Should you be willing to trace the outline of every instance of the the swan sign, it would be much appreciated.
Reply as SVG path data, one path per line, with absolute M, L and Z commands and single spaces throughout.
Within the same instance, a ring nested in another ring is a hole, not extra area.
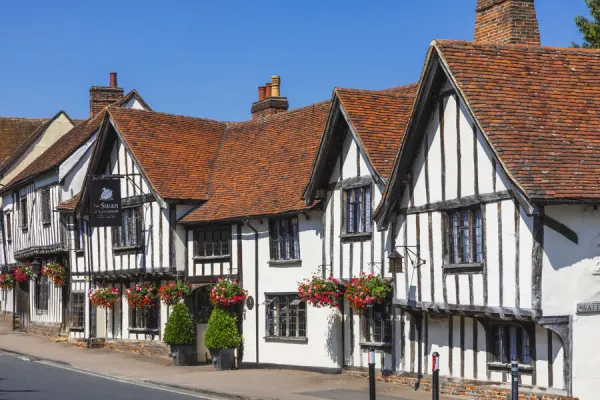
M 120 179 L 95 179 L 91 181 L 90 192 L 91 225 L 95 227 L 113 227 L 122 225 L 121 204 Z

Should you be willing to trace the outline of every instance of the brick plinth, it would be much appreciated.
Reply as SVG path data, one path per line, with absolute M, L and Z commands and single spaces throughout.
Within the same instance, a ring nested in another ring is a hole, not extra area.
M 154 341 L 121 340 L 116 340 L 114 341 L 109 341 L 105 342 L 104 347 L 118 351 L 136 353 L 136 354 L 145 355 L 157 356 L 169 358 L 171 357 L 170 347 L 162 342 Z
M 42 336 L 51 337 L 55 337 L 60 336 L 61 332 L 61 325 L 57 325 L 55 324 L 51 325 L 41 324 L 30 322 L 30 323 L 27 329 L 29 333 Z
M 476 381 L 469 381 L 461 382 L 440 380 L 440 394 L 444 395 L 464 397 L 471 399 L 502 400 L 507 400 L 511 395 L 511 390 L 488 383 Z M 419 382 L 419 389 L 430 393 L 432 389 L 432 382 L 430 374 L 419 380 L 416 376 L 408 375 L 387 375 L 377 374 L 376 381 L 394 383 L 400 385 L 414 388 L 418 380 Z M 528 400 L 578 400 L 578 399 L 554 394 L 539 392 L 524 391 L 520 388 L 519 399 Z M 359 377 L 368 377 L 368 373 L 361 371 L 344 371 L 343 373 L 347 375 Z

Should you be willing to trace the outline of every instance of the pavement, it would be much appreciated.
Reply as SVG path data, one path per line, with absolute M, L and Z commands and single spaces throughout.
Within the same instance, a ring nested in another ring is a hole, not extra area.
M 262 369 L 243 369 L 231 371 L 216 371 L 210 366 L 174 367 L 170 360 L 161 357 L 145 356 L 106 349 L 90 349 L 73 347 L 64 342 L 56 342 L 48 338 L 25 333 L 13 332 L 7 322 L 0 318 L 0 351 L 24 356 L 30 361 L 40 361 L 47 366 L 67 370 L 73 373 L 83 372 L 120 381 L 176 391 L 185 391 L 219 399 L 251 400 L 262 399 L 306 400 L 327 399 L 363 400 L 368 398 L 368 379 L 344 375 L 331 375 L 302 371 Z M 391 383 L 377 382 L 377 400 L 431 400 L 431 394 Z M 90 400 L 94 397 L 84 395 L 85 400 Z M 0 375 L 0 385 L 5 384 L 2 380 L 4 376 Z M 0 389 L 0 400 L 5 399 Z M 441 399 L 451 399 L 442 395 Z M 116 400 L 121 397 L 108 397 Z

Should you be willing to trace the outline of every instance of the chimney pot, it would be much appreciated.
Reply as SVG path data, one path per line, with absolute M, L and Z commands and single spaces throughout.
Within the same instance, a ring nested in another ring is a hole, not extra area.
M 275 75 L 273 76 L 271 76 L 271 93 L 273 97 L 279 97 L 280 95 L 280 77 Z
M 109 86 L 115 88 L 118 86 L 117 83 L 117 72 L 111 72 L 110 75 L 110 79 Z
M 266 91 L 266 86 L 259 86 L 258 89 L 258 101 L 261 101 L 265 99 Z
M 267 83 L 266 85 L 266 89 L 265 98 L 270 98 L 272 95 L 272 87 L 271 83 Z

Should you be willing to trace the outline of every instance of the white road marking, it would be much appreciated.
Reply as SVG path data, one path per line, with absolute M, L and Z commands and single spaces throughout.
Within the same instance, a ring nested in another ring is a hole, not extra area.
M 24 356 L 20 356 L 16 357 L 24 361 L 31 361 L 30 359 Z
M 222 398 L 214 397 L 189 391 L 186 391 L 173 388 L 168 388 L 144 382 L 134 381 L 108 376 L 86 371 L 55 363 L 46 361 L 35 361 L 38 363 L 79 373 L 87 375 L 132 385 L 168 392 L 206 400 L 223 400 Z

